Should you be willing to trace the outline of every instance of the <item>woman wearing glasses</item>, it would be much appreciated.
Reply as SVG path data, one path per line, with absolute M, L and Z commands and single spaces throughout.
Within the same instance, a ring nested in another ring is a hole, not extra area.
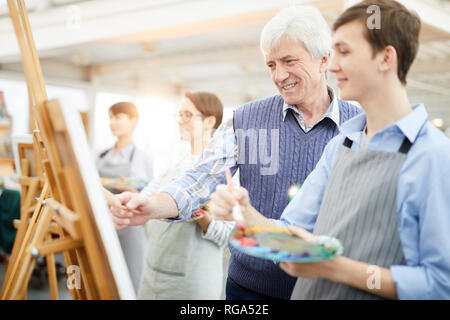
M 138 292 L 138 299 L 221 299 L 223 284 L 223 249 L 227 244 L 234 222 L 214 221 L 207 212 L 199 219 L 193 222 L 170 222 L 155 220 L 148 221 L 145 226 L 149 237 L 147 257 Z M 141 193 L 149 196 L 182 175 L 193 166 L 211 139 L 214 131 L 222 122 L 223 107 L 221 102 L 216 95 L 205 92 L 186 92 L 181 101 L 176 117 L 180 132 L 180 139 L 190 143 L 190 154 L 181 157 L 175 161 L 160 175 L 155 178 Z

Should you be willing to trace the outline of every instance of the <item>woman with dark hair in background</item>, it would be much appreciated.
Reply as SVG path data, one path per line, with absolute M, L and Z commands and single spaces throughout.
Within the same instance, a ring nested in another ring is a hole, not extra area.
M 152 180 L 153 176 L 153 166 L 152 159 L 142 150 L 134 145 L 133 140 L 133 133 L 138 121 L 138 112 L 136 107 L 133 103 L 127 102 L 120 102 L 113 105 L 109 108 L 110 126 L 112 133 L 117 139 L 116 143 L 113 146 L 102 152 L 96 157 L 96 164 L 99 174 L 103 178 L 116 178 L 123 177 L 142 180 L 148 182 Z M 143 227 L 136 226 L 128 229 L 118 230 L 118 235 L 123 252 L 135 289 L 138 290 L 139 280 L 141 275 L 146 241 Z

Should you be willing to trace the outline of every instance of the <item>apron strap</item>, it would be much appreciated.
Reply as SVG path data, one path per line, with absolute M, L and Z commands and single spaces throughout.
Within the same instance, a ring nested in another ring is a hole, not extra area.
M 400 153 L 407 154 L 409 151 L 412 145 L 412 144 L 407 137 L 405 137 L 403 142 L 399 150 Z
M 136 147 L 134 145 L 132 151 L 133 152 L 131 152 L 129 160 L 130 162 L 131 163 L 134 157 Z
M 409 151 L 412 145 L 412 144 L 407 137 L 405 137 L 401 146 L 398 152 L 405 154 L 407 154 Z M 343 146 L 350 148 L 352 147 L 353 141 L 351 141 L 347 136 L 343 144 Z
M 111 149 L 112 151 L 112 148 L 109 148 L 107 149 L 99 155 L 99 158 L 103 158 Z
M 354 141 L 351 141 L 347 136 L 343 144 L 344 146 L 349 148 L 351 149 L 353 142 Z
M 134 146 L 130 155 L 129 161 L 132 162 L 132 161 L 134 157 L 136 147 Z M 106 150 L 99 155 L 99 158 L 103 158 L 107 153 L 113 149 L 114 148 L 110 148 Z

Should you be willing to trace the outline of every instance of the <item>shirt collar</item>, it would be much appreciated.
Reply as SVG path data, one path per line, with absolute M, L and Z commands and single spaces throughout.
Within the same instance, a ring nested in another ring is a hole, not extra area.
M 428 118 L 428 114 L 425 108 L 424 104 L 414 104 L 410 106 L 414 110 L 401 119 L 382 130 L 381 132 L 394 131 L 392 130 L 399 131 L 412 143 L 414 143 L 422 127 Z M 353 141 L 359 141 L 360 135 L 366 125 L 366 113 L 362 111 L 362 113 L 345 122 L 341 127 L 341 133 Z
M 121 149 L 116 153 L 118 154 L 126 154 L 131 152 L 134 147 L 134 144 L 132 144 L 128 146 Z M 113 152 L 115 148 L 115 144 L 112 148 Z
M 428 118 L 428 114 L 425 108 L 424 104 L 412 104 L 413 111 L 406 116 L 395 123 L 395 124 L 405 136 L 409 139 L 411 143 L 414 143 L 421 129 L 427 120 Z
M 338 99 L 334 91 L 331 87 L 327 86 L 328 94 L 332 100 L 330 105 L 321 120 L 326 117 L 330 118 L 338 127 L 339 129 L 340 125 L 340 114 L 339 110 Z M 291 109 L 298 115 L 302 117 L 298 110 L 296 106 L 284 103 L 283 106 L 283 121 L 285 120 L 288 110 Z

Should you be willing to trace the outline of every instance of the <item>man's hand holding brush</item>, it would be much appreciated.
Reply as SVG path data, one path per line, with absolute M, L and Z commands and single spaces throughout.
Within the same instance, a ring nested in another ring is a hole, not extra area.
M 268 219 L 258 212 L 255 208 L 251 206 L 248 192 L 244 187 L 234 188 L 231 179 L 231 174 L 229 168 L 226 167 L 227 185 L 218 185 L 215 192 L 211 195 L 211 201 L 209 205 L 209 211 L 215 219 L 219 220 L 236 221 L 238 226 L 249 227 L 256 225 L 275 225 L 272 221 Z

